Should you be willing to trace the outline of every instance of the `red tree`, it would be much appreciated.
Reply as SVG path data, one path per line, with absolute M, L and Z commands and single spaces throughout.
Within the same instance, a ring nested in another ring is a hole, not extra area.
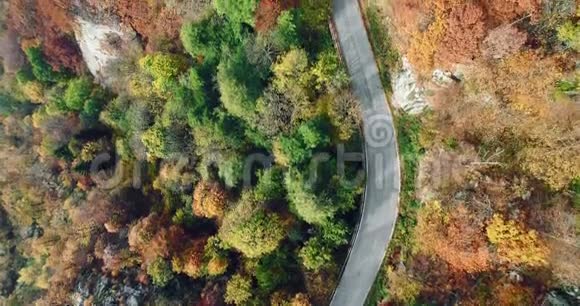
M 449 15 L 447 23 L 447 30 L 442 42 L 439 47 L 436 54 L 436 61 L 445 67 L 455 63 L 460 63 L 472 60 L 479 54 L 479 46 L 484 37 L 486 32 L 484 19 L 485 15 L 482 7 L 472 2 L 459 5 L 453 6 Z

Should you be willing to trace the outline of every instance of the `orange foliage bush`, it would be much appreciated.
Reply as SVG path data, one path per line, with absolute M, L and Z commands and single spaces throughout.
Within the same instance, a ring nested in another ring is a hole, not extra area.
M 72 18 L 69 13 L 69 9 L 71 8 L 71 0 L 36 0 L 36 8 L 37 12 L 40 16 L 43 24 L 38 26 L 44 27 L 48 26 L 50 31 L 51 30 L 57 31 L 65 33 L 71 33 L 73 29 L 71 24 L 73 23 Z
M 542 4 L 542 0 L 484 0 L 489 12 L 489 15 L 500 23 L 510 22 L 519 17 L 522 17 L 529 14 L 533 19 L 537 19 L 541 12 Z
M 255 27 L 256 31 L 261 32 L 266 32 L 275 26 L 277 19 L 280 14 L 282 10 L 282 4 L 280 0 L 261 0 L 256 10 L 255 23 Z
M 10 27 L 14 29 L 23 39 L 39 39 L 42 45 L 43 52 L 47 61 L 54 69 L 59 70 L 65 68 L 77 73 L 81 73 L 85 66 L 80 51 L 75 42 L 70 39 L 70 35 L 73 30 L 73 20 L 69 11 L 71 7 L 71 0 L 15 0 L 10 2 L 9 10 L 10 22 Z
M 469 1 L 463 0 L 425 0 L 425 1 L 431 9 L 435 10 L 436 11 L 446 11 L 452 9 L 453 7 L 467 3 Z
M 196 216 L 208 218 L 216 218 L 220 219 L 223 217 L 227 203 L 228 197 L 226 192 L 218 183 L 201 181 L 197 185 L 194 191 L 193 198 L 193 211 Z
M 13 0 L 9 2 L 8 11 L 9 23 L 9 27 L 13 29 L 21 36 L 25 38 L 30 38 L 35 37 L 36 31 L 37 21 L 33 13 L 36 9 L 34 4 L 34 0 Z
M 531 305 L 533 304 L 533 290 L 520 284 L 514 283 L 506 283 L 499 281 L 493 285 L 492 291 L 493 301 L 495 305 L 508 306 Z
M 522 95 L 531 95 L 540 99 L 546 100 L 550 93 L 552 92 L 557 81 L 562 78 L 562 74 L 557 64 L 557 59 L 554 57 L 542 57 L 537 53 L 531 51 L 527 51 L 513 55 L 500 63 L 497 67 L 496 72 L 496 83 L 502 93 L 507 96 Z
M 308 295 L 307 295 L 303 293 L 298 293 L 292 298 L 290 302 L 290 306 L 310 306 L 312 305 L 309 300 Z
M 226 272 L 228 266 L 228 262 L 227 259 L 216 257 L 212 258 L 211 258 L 207 264 L 207 273 L 211 276 L 215 276 L 220 275 Z
M 490 27 L 512 22 L 519 17 L 531 16 L 533 20 L 538 19 L 541 12 L 541 0 L 485 0 L 473 1 L 451 0 L 431 0 L 427 1 L 405 0 L 394 2 L 391 6 L 395 30 L 403 37 L 412 37 L 408 45 L 407 52 L 410 61 L 418 72 L 424 75 L 429 75 L 432 69 L 437 66 L 449 68 L 452 64 L 475 60 L 479 56 L 482 43 Z M 488 38 L 483 48 L 487 54 L 497 58 L 501 58 L 517 51 L 526 42 L 526 36 L 511 26 L 496 29 Z
M 76 43 L 67 36 L 59 36 L 47 39 L 43 42 L 42 49 L 48 63 L 52 66 L 54 70 L 60 70 L 64 68 L 68 69 L 77 74 L 81 74 L 85 66 L 84 60 L 81 55 L 80 50 Z
M 129 24 L 138 33 L 142 35 L 145 40 L 147 40 L 152 28 L 155 24 L 154 16 L 154 12 L 148 3 L 151 1 L 141 0 L 136 1 L 134 0 L 122 0 L 116 2 L 116 8 L 117 14 L 123 22 Z
M 141 219 L 131 227 L 128 237 L 129 246 L 131 251 L 136 252 L 140 255 L 144 266 L 148 265 L 159 258 L 180 258 L 184 271 L 192 271 L 194 266 L 190 255 L 193 254 L 194 250 L 201 247 L 202 253 L 207 239 L 196 240 L 189 245 L 185 243 L 188 239 L 184 231 L 181 227 L 174 225 L 167 227 L 167 221 L 155 214 L 152 214 L 147 217 Z
M 169 1 L 127 0 L 119 0 L 114 3 L 114 9 L 123 22 L 130 25 L 142 38 L 148 52 L 163 51 L 167 51 L 174 50 L 180 46 L 179 34 L 182 23 L 186 20 L 195 19 L 205 11 L 211 4 L 211 0 L 180 1 L 169 4 Z
M 109 222 L 116 217 L 125 216 L 125 212 L 117 205 L 113 201 L 111 197 L 95 189 L 88 194 L 86 202 L 82 205 L 74 208 L 71 212 L 71 218 L 74 224 L 80 225 L 89 222 L 97 226 L 103 227 L 105 223 Z M 124 220 L 115 220 L 120 222 Z
M 460 63 L 474 60 L 479 52 L 479 46 L 485 35 L 484 11 L 482 7 L 472 2 L 453 6 L 447 19 L 446 33 L 435 55 L 437 64 L 443 67 L 448 67 L 455 63 Z
M 428 297 L 431 304 L 442 305 L 448 300 L 449 292 L 453 292 L 463 299 L 473 292 L 474 285 L 473 278 L 468 275 L 463 271 L 451 267 L 448 263 L 436 256 L 429 256 L 419 253 L 413 257 L 407 269 L 413 271 L 413 275 L 420 278 L 422 285 L 420 296 Z
M 518 52 L 525 43 L 527 39 L 527 33 L 521 31 L 512 25 L 503 25 L 489 32 L 482 45 L 482 53 L 484 57 L 495 59 L 500 59 L 515 53 Z
M 204 253 L 204 249 L 208 238 L 200 238 L 190 242 L 183 252 L 172 257 L 172 267 L 174 272 L 185 274 L 192 278 L 196 278 L 202 275 L 204 260 L 203 261 Z
M 423 251 L 438 256 L 455 268 L 470 273 L 485 271 L 490 268 L 490 255 L 488 251 L 483 230 L 483 225 L 478 223 L 475 219 L 463 205 L 459 205 L 450 212 L 445 212 L 439 203 L 435 202 L 427 205 L 418 213 L 418 223 L 415 229 L 415 238 Z
M 421 30 L 421 25 L 428 16 L 429 12 L 426 1 L 418 0 L 402 0 L 398 1 L 389 1 L 391 13 L 394 23 L 397 27 L 397 31 L 403 34 L 403 36 L 409 36 Z
M 447 27 L 445 15 L 441 12 L 435 12 L 434 18 L 425 31 L 422 31 L 414 33 L 410 43 L 409 49 L 407 54 L 410 62 L 412 63 L 414 68 L 421 74 L 425 75 L 429 75 L 434 65 L 434 59 L 435 53 L 439 50 L 441 41 L 444 37 L 446 32 L 446 27 Z
M 329 303 L 329 299 L 333 292 L 333 288 L 335 288 L 338 281 L 338 270 L 330 268 L 332 269 L 323 270 L 318 272 L 309 272 L 311 271 L 304 272 L 305 285 L 309 299 L 315 305 L 325 305 Z
M 298 6 L 298 0 L 260 0 L 257 8 L 255 14 L 255 27 L 256 31 L 262 33 L 266 32 L 274 27 L 280 14 L 285 10 L 294 7 Z
M 150 246 L 153 239 L 157 236 L 158 232 L 162 227 L 162 220 L 157 214 L 153 214 L 141 219 L 131 227 L 128 236 L 128 242 L 131 250 L 145 255 L 152 254 L 146 258 L 153 260 L 157 257 L 158 252 L 162 255 L 167 254 L 163 249 L 154 251 L 156 252 L 151 252 Z M 159 244 L 163 242 L 155 242 Z M 158 249 L 158 245 L 157 247 L 154 249 Z

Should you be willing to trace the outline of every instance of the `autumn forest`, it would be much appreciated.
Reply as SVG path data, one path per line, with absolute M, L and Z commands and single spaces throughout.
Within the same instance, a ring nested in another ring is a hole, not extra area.
M 329 305 L 339 281 L 365 206 L 365 162 L 361 159 L 344 162 L 344 152 L 364 154 L 366 119 L 336 38 L 331 0 L 0 0 L 0 305 L 257 305 L 290 306 Z M 580 298 L 580 93 L 580 4 L 575 0 L 359 0 L 359 5 L 394 122 L 401 176 L 397 221 L 381 267 L 364 304 L 368 305 L 578 305 Z

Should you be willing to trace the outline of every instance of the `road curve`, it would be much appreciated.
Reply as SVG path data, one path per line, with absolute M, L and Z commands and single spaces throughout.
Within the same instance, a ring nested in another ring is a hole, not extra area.
M 334 306 L 352 306 L 363 305 L 379 271 L 389 242 L 392 236 L 397 217 L 400 188 L 400 168 L 394 122 L 380 78 L 378 69 L 357 0 L 333 0 L 333 20 L 343 59 L 349 72 L 354 93 L 360 101 L 362 107 L 365 139 L 365 160 L 367 181 L 360 221 L 352 241 L 347 260 L 330 304 Z

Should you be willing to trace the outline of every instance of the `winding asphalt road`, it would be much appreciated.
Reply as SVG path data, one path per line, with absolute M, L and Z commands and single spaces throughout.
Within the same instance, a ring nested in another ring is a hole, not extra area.
M 363 305 L 380 268 L 397 219 L 400 187 L 400 167 L 393 118 L 387 103 L 387 99 L 382 85 L 372 49 L 369 41 L 357 0 L 333 0 L 333 18 L 343 58 L 349 71 L 354 92 L 361 104 L 364 116 L 365 158 L 367 182 L 360 222 L 354 236 L 350 251 L 339 282 L 331 301 L 332 306 L 354 306 Z

